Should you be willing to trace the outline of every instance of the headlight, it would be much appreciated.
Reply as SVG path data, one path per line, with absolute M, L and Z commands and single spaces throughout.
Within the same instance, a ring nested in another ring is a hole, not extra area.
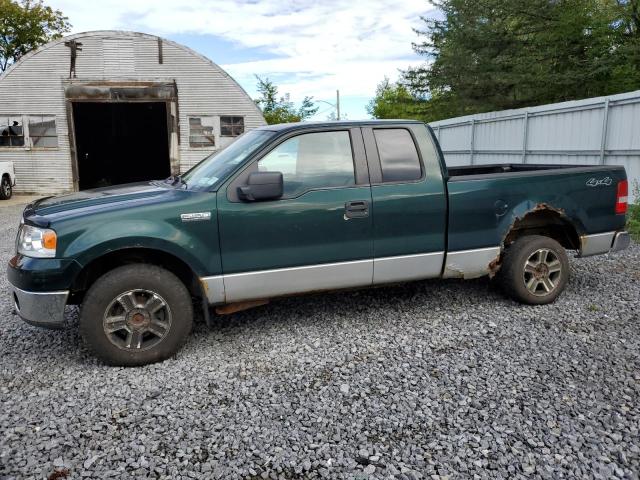
M 17 252 L 26 256 L 38 258 L 51 258 L 55 257 L 56 253 L 57 236 L 54 230 L 35 227 L 30 225 L 22 224 L 18 233 L 17 248 Z

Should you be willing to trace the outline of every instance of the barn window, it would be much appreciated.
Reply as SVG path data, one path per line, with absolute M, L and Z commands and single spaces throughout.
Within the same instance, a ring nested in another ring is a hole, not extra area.
M 31 139 L 32 146 L 35 148 L 54 148 L 58 147 L 58 140 L 55 117 L 51 116 L 29 116 L 29 136 Z
M 0 147 L 21 147 L 25 145 L 24 133 L 22 117 L 17 116 L 15 117 L 0 116 Z
M 197 148 L 215 147 L 214 124 L 214 117 L 208 116 L 202 116 L 200 117 L 189 117 L 189 126 L 190 130 L 189 135 L 189 141 L 190 147 Z
M 233 137 L 238 136 L 244 133 L 244 117 L 236 116 L 223 116 L 220 118 L 221 126 L 221 135 Z

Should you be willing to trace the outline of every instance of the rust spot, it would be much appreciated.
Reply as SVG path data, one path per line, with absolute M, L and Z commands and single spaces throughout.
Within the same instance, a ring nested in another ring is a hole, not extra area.
M 589 236 L 585 235 L 581 235 L 583 236 L 580 236 L 580 240 L 581 248 L 584 249 L 587 247 L 589 240 Z
M 160 83 L 151 81 L 141 81 L 137 80 L 133 81 L 103 80 L 95 81 L 78 82 L 82 85 L 89 86 L 106 87 L 104 86 L 113 87 L 129 87 L 133 86 L 140 87 L 149 87 L 161 85 Z
M 563 243 L 561 238 L 556 238 L 559 236 L 569 241 L 563 244 L 579 242 L 579 239 L 570 239 L 564 234 L 558 235 L 559 231 L 568 225 L 573 226 L 567 217 L 564 209 L 554 207 L 546 203 L 540 203 L 520 216 L 514 215 L 513 220 L 506 233 L 501 244 L 503 248 L 508 246 L 518 238 L 521 232 L 525 230 L 537 232 L 541 234 L 550 236 Z
M 562 228 L 565 224 L 572 225 L 567 217 L 564 209 L 555 207 L 543 202 L 537 204 L 531 209 L 527 211 L 521 216 L 515 215 L 501 243 L 501 254 L 488 264 L 489 273 L 489 277 L 492 278 L 496 275 L 501 267 L 502 255 L 503 249 L 512 243 L 519 237 L 520 233 L 526 230 L 540 232 L 541 234 L 558 233 L 558 227 Z M 569 244 L 576 242 L 565 236 Z M 557 235 L 550 234 L 551 237 L 561 240 Z
M 488 276 L 489 274 L 489 278 L 492 278 L 497 274 L 501 267 L 502 253 L 502 251 L 498 256 L 489 263 L 488 267 L 489 271 Z
M 207 282 L 204 281 L 200 279 L 200 283 L 205 297 L 209 296 L 208 295 L 208 287 L 209 289 Z
M 564 209 L 554 207 L 545 203 L 541 203 L 539 204 L 538 204 L 531 210 L 525 214 L 525 216 L 530 213 L 547 210 L 555 212 L 564 217 L 565 213 Z
M 264 305 L 269 303 L 269 299 L 258 300 L 241 302 L 233 303 L 216 307 L 216 313 L 222 315 L 227 315 L 235 313 L 252 308 Z
M 149 100 L 168 101 L 177 99 L 176 85 L 168 83 L 136 81 L 122 82 L 115 82 L 103 81 L 101 82 L 91 82 L 73 83 L 65 88 L 65 98 L 72 101 L 87 100 L 114 101 L 126 101 Z

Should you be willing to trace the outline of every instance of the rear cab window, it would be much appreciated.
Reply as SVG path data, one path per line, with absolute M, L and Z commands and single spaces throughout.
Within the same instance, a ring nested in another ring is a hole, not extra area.
M 391 183 L 416 181 L 422 178 L 423 171 L 417 149 L 410 132 L 404 128 L 386 128 L 382 129 L 373 129 L 373 134 L 377 148 L 379 157 L 382 176 L 382 183 Z

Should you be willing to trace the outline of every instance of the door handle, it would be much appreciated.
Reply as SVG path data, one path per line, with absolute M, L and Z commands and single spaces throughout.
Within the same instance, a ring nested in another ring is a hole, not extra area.
M 357 201 L 350 201 L 345 203 L 345 213 L 344 217 L 346 221 L 347 220 L 353 218 L 365 218 L 369 216 L 369 206 L 368 202 L 363 200 Z

